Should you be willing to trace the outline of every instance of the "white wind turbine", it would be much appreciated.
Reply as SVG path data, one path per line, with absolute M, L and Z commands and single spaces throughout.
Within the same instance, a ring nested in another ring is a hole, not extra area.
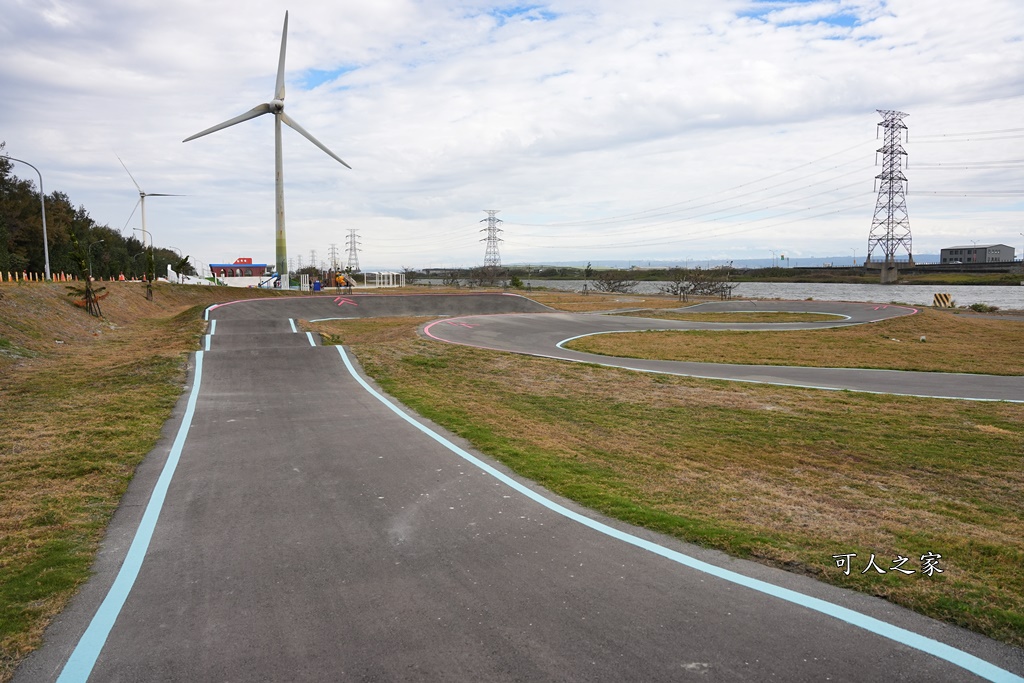
M 156 193 L 147 193 L 143 191 L 122 160 L 115 154 L 122 166 L 126 171 L 139 192 L 139 198 L 128 220 L 130 221 L 136 208 L 141 208 L 141 218 L 143 237 L 144 240 L 143 245 L 145 248 L 145 240 L 148 235 L 149 238 L 149 248 L 152 253 L 153 245 L 152 236 L 146 228 L 145 198 L 152 196 L 185 196 L 178 194 Z M 146 275 L 152 276 L 153 272 Z
M 270 102 L 258 105 L 245 113 L 186 138 L 183 143 L 268 113 L 275 115 L 275 167 L 276 245 L 276 266 L 282 288 L 288 288 L 288 265 L 284 213 L 283 170 L 281 132 L 282 122 L 298 132 L 330 156 L 348 168 L 352 168 L 338 156 L 315 138 L 284 112 L 284 103 L 285 91 L 284 76 L 288 20 L 288 12 L 286 11 L 284 21 L 274 96 Z

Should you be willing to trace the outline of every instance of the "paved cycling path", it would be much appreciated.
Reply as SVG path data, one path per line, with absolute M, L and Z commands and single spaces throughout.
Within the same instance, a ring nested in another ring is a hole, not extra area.
M 271 681 L 418 680 L 484 681 L 871 680 L 899 681 L 1024 680 L 1024 653 L 875 599 L 689 545 L 598 516 L 516 478 L 451 435 L 387 400 L 338 347 L 322 347 L 315 336 L 296 331 L 295 320 L 375 309 L 416 316 L 468 307 L 530 315 L 540 307 L 522 298 L 491 296 L 478 298 L 348 297 L 353 301 L 283 299 L 222 306 L 210 311 L 210 335 L 196 358 L 187 389 L 165 438 L 140 467 L 106 536 L 94 577 L 47 633 L 45 646 L 22 666 L 14 681 Z
M 666 320 L 607 315 L 559 313 L 483 316 L 458 316 L 424 325 L 423 334 L 438 340 L 504 351 L 626 368 L 635 370 L 706 378 L 813 388 L 944 398 L 987 400 L 1024 401 L 1024 377 L 969 374 L 763 365 L 742 365 L 616 358 L 566 349 L 563 345 L 570 340 L 587 335 L 650 330 L 773 330 L 780 331 L 817 329 L 862 324 L 915 313 L 916 309 L 893 305 L 835 302 L 732 301 L 695 306 L 688 309 L 703 312 L 758 311 L 813 312 L 844 316 L 834 321 L 794 323 L 716 323 Z M 922 343 L 918 340 L 903 340 L 903 343 Z

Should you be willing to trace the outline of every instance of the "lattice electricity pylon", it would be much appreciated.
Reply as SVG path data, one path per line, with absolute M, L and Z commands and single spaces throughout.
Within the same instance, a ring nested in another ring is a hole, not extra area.
M 353 273 L 360 272 L 358 260 L 359 243 L 356 229 L 349 229 L 349 233 L 346 239 L 346 248 L 348 256 L 346 270 Z
M 498 243 L 502 241 L 497 234 L 504 231 L 498 225 L 504 221 L 495 217 L 499 210 L 485 210 L 489 217 L 479 222 L 487 222 L 487 227 L 481 230 L 481 232 L 486 232 L 487 236 L 479 241 L 487 241 L 484 262 L 484 267 L 501 267 Z
M 329 247 L 328 254 L 330 261 L 331 271 L 336 272 L 338 271 L 338 245 L 335 243 L 331 243 Z
M 884 146 L 876 151 L 883 154 L 882 172 L 875 177 L 879 181 L 877 202 L 869 235 L 867 260 L 871 261 L 871 256 L 876 247 L 881 247 L 885 264 L 895 264 L 897 250 L 902 247 L 913 262 L 910 224 L 907 210 L 904 184 L 907 180 L 901 169 L 902 157 L 907 154 L 901 144 L 901 131 L 908 129 L 902 121 L 908 114 L 899 111 L 877 110 L 884 120 L 878 126 L 884 129 Z

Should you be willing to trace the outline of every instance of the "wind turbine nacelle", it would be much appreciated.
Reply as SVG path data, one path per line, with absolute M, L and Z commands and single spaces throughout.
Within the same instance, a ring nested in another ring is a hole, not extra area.
M 283 100 L 279 99 L 273 99 L 269 103 L 270 113 L 281 113 L 284 109 L 284 104 Z

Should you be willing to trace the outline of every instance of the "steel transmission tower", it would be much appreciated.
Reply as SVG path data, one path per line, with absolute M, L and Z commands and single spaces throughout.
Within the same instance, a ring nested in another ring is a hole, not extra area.
M 876 152 L 883 153 L 882 172 L 875 177 L 879 182 L 877 200 L 869 236 L 866 266 L 870 263 L 872 254 L 877 246 L 881 248 L 883 259 L 881 266 L 881 283 L 892 283 L 897 280 L 896 253 L 901 248 L 907 252 L 909 264 L 913 264 L 911 233 L 904 184 L 907 180 L 902 171 L 902 157 L 907 154 L 901 145 L 902 132 L 908 129 L 901 119 L 909 115 L 903 112 L 887 110 L 877 110 L 884 120 L 877 125 L 884 130 L 884 145 Z
M 358 260 L 359 243 L 356 229 L 349 229 L 349 233 L 346 239 L 346 248 L 348 256 L 346 270 L 353 273 L 360 272 Z
M 338 268 L 338 245 L 335 243 L 331 243 L 329 247 L 328 254 L 330 261 L 331 271 L 337 272 Z
M 485 210 L 489 216 L 479 222 L 487 222 L 487 227 L 481 230 L 481 232 L 486 232 L 487 236 L 479 241 L 486 241 L 486 246 L 484 264 L 485 267 L 501 267 L 498 245 L 503 240 L 497 236 L 502 230 L 498 225 L 504 221 L 497 219 L 496 215 L 500 210 Z

